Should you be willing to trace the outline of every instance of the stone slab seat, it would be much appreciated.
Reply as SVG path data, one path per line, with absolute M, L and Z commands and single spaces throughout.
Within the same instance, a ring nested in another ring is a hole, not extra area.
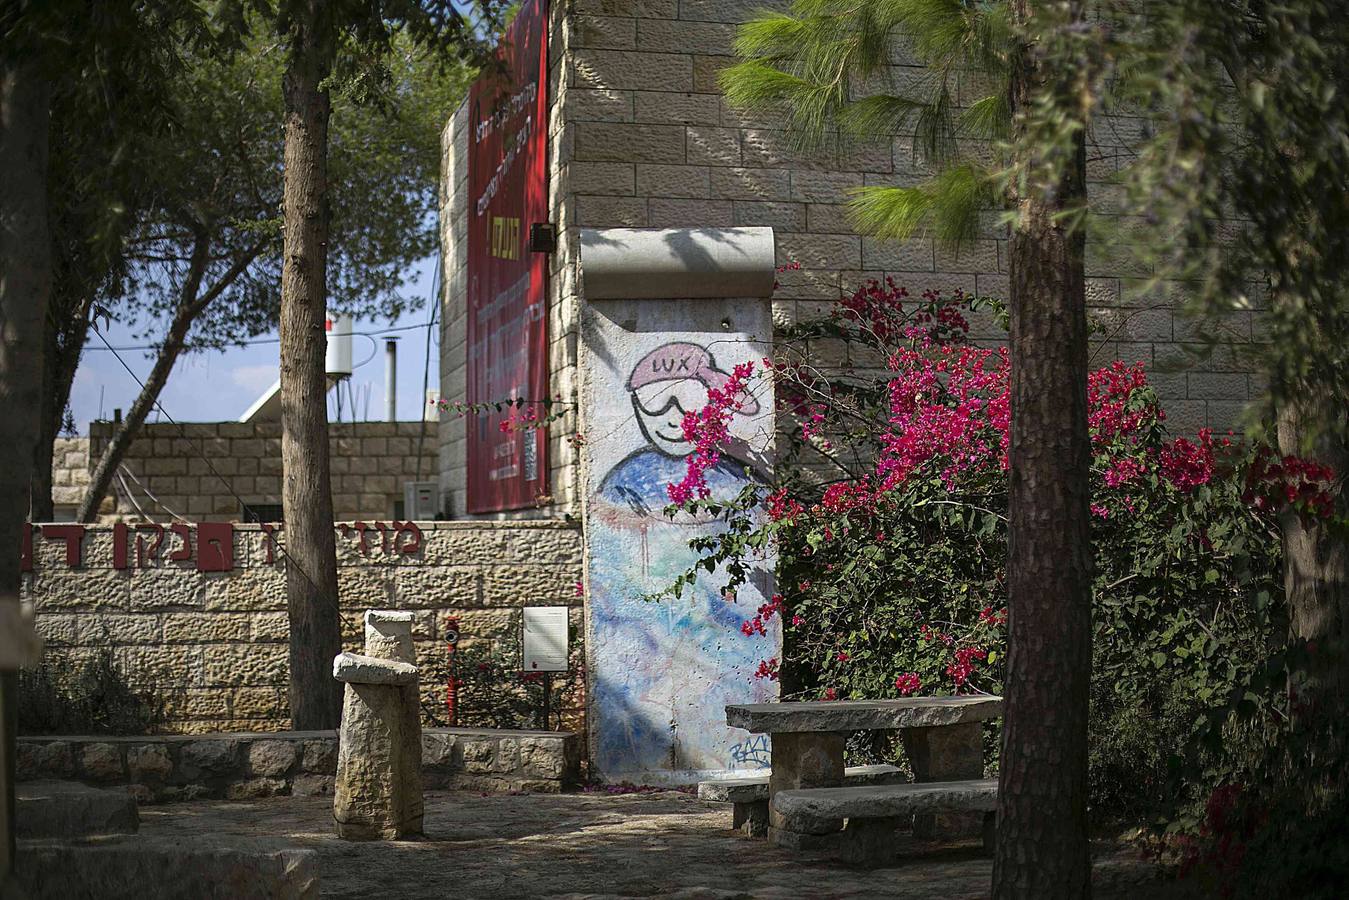
M 702 801 L 740 803 L 766 802 L 769 798 L 769 788 L 770 770 L 764 769 L 760 775 L 700 782 L 698 786 L 698 798 Z M 882 764 L 847 767 L 844 773 L 845 784 L 852 786 L 858 785 L 900 782 L 904 780 L 904 772 L 896 766 Z
M 762 837 L 767 835 L 770 770 L 765 770 L 759 775 L 701 782 L 698 787 L 698 799 L 713 802 L 729 802 L 733 804 L 732 827 L 752 837 Z M 850 785 L 880 784 L 903 782 L 904 772 L 895 766 L 879 764 L 849 767 L 844 772 L 844 782 Z
M 998 717 L 1002 712 L 1002 697 L 989 695 L 963 695 L 938 697 L 914 697 L 877 701 L 855 700 L 790 702 L 726 705 L 727 724 L 756 733 L 822 732 L 841 732 L 871 730 L 892 730 L 949 726 L 981 721 Z
M 773 811 L 782 827 L 769 828 L 769 838 L 775 844 L 793 849 L 826 850 L 855 862 L 882 863 L 894 856 L 895 834 L 917 815 L 954 812 L 983 813 L 983 837 L 985 850 L 993 850 L 994 820 L 997 798 L 997 778 L 963 781 L 933 782 L 779 791 L 772 800 Z M 841 833 L 837 830 L 841 820 L 847 820 L 847 826 Z
M 32 781 L 19 784 L 15 789 L 17 837 L 21 839 L 67 839 L 104 834 L 135 834 L 139 827 L 139 816 L 136 800 L 123 789 L 101 789 L 70 781 Z

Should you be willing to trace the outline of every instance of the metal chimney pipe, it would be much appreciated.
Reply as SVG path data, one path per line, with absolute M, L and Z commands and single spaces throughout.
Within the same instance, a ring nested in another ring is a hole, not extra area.
M 385 346 L 386 354 L 386 422 L 393 422 L 397 421 L 396 406 L 397 378 L 396 370 L 397 366 L 397 338 L 386 338 Z

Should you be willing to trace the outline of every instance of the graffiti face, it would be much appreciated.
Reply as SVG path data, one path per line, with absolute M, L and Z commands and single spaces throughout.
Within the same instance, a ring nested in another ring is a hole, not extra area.
M 682 424 L 686 412 L 696 411 L 707 403 L 707 388 L 698 380 L 686 379 L 678 381 L 665 381 L 649 384 L 632 392 L 632 401 L 639 428 L 648 441 L 659 451 L 670 456 L 682 457 L 693 451 L 693 445 L 684 434 Z
M 662 345 L 642 358 L 632 370 L 628 383 L 636 418 L 642 433 L 657 450 L 669 456 L 680 457 L 688 455 L 694 448 L 682 431 L 685 413 L 695 412 L 708 404 L 708 390 L 723 388 L 731 374 L 718 369 L 709 351 L 695 344 L 679 342 Z M 750 398 L 743 404 L 742 413 L 752 415 L 758 412 L 758 403 Z

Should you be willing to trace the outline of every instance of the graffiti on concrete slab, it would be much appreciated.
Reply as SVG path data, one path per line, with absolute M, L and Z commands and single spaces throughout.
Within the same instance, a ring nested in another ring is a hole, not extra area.
M 767 766 L 766 746 L 752 752 L 736 748 L 741 733 L 725 725 L 724 705 L 770 701 L 776 697 L 776 685 L 752 677 L 760 660 L 777 654 L 778 634 L 746 637 L 740 627 L 772 593 L 769 566 L 729 600 L 722 593 L 720 576 L 706 576 L 679 598 L 642 599 L 668 586 L 698 559 L 688 540 L 723 526 L 707 517 L 667 516 L 668 484 L 682 480 L 693 445 L 683 432 L 683 417 L 708 405 L 708 391 L 726 385 L 734 364 L 754 357 L 749 343 L 725 341 L 711 349 L 705 336 L 659 342 L 655 334 L 632 352 L 625 372 L 608 366 L 609 384 L 595 383 L 596 404 L 620 404 L 608 433 L 594 439 L 603 454 L 606 441 L 620 440 L 596 485 L 592 482 L 587 528 L 594 701 L 600 713 L 592 723 L 595 762 L 602 773 L 719 771 Z M 747 485 L 754 465 L 723 450 L 723 459 L 705 473 L 711 497 L 730 500 Z M 749 434 L 760 428 L 772 409 L 750 396 L 733 417 L 732 433 Z

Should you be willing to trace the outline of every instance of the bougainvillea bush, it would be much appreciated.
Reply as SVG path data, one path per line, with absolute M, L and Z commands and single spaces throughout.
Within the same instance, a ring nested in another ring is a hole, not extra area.
M 778 616 L 785 632 L 782 657 L 763 661 L 759 676 L 780 679 L 784 698 L 833 699 L 1000 691 L 1005 665 L 1009 363 L 1005 347 L 980 346 L 969 338 L 971 318 L 995 324 L 1003 314 L 996 300 L 928 292 L 915 298 L 893 283 L 871 283 L 840 303 L 827 319 L 794 327 L 745 379 L 772 378 L 781 412 L 775 482 L 746 488 L 733 502 L 709 496 L 699 474 L 721 457 L 720 436 L 742 393 L 724 391 L 684 421 L 686 434 L 697 446 L 684 481 L 670 486 L 671 515 L 710 511 L 724 518 L 726 530 L 695 542 L 705 554 L 703 570 L 720 566 L 733 575 L 728 604 L 749 559 L 776 553 L 779 592 L 744 629 Z M 1093 451 L 1091 512 L 1095 558 L 1092 776 L 1095 802 L 1106 817 L 1136 815 L 1169 797 L 1168 762 L 1193 744 L 1198 732 L 1264 671 L 1285 636 L 1276 514 L 1285 509 L 1320 516 L 1329 510 L 1324 469 L 1224 435 L 1168 436 L 1164 411 L 1142 365 L 1111 361 L 1091 373 L 1087 390 Z M 1281 716 L 1273 693 L 1260 696 L 1261 717 Z M 699 574 L 695 569 L 670 588 L 676 593 Z

